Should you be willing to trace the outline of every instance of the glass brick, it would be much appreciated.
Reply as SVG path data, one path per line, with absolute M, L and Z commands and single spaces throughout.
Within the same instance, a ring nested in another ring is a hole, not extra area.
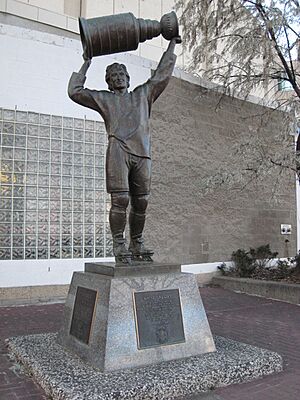
M 94 121 L 92 120 L 85 120 L 85 129 L 88 130 L 92 130 L 93 132 L 94 128 Z
M 22 211 L 14 211 L 12 215 L 13 215 L 13 222 L 16 223 L 20 223 L 24 222 L 24 212 Z
M 9 147 L 13 146 L 14 140 L 14 136 L 9 134 L 3 134 L 2 137 L 2 146 L 7 146 Z
M 35 247 L 37 242 L 36 240 L 36 236 L 34 235 L 25 235 L 25 247 Z
M 82 246 L 83 242 L 83 240 L 82 236 L 78 235 L 74 235 L 73 240 L 73 246 Z
M 50 209 L 53 210 L 57 210 L 59 209 L 60 211 L 61 207 L 60 204 L 60 200 L 51 200 L 50 203 Z
M 24 187 L 22 186 L 16 186 L 16 184 L 13 188 L 13 196 L 16 197 L 24 197 Z
M 105 208 L 103 203 L 95 202 L 94 208 L 96 213 L 102 214 L 104 212 Z
M 25 172 L 25 162 L 23 161 L 19 161 L 15 160 L 14 163 L 14 171 L 17 172 Z M 2 166 L 4 165 L 2 161 Z M 12 169 L 12 164 L 11 166 L 11 171 Z
M 38 230 L 39 234 L 47 234 L 48 232 L 48 224 L 39 224 L 38 226 Z
M 13 234 L 23 234 L 24 230 L 24 226 L 22 222 L 21 224 L 14 223 L 13 227 L 12 228 Z
M 0 119 L 4 118 L 3 117 L 3 110 L 0 106 Z
M 38 203 L 38 209 L 41 210 L 48 210 L 49 208 L 49 204 L 48 200 L 39 200 Z
M 95 149 L 93 144 L 87 143 L 86 143 L 84 147 L 84 149 L 85 153 L 90 154 L 90 155 L 95 153 Z
M 85 190 L 85 200 L 89 201 L 90 199 L 90 201 L 94 200 L 94 191 L 92 190 Z
M 93 234 L 94 230 L 94 225 L 90 224 L 86 224 L 85 226 L 84 224 L 84 230 L 85 234 Z
M 50 250 L 50 258 L 55 259 L 61 258 L 60 257 L 60 248 L 58 247 L 51 247 Z
M 76 176 L 74 177 L 83 176 L 83 168 L 84 167 L 80 166 L 77 165 L 73 167 L 73 171 L 74 171 L 72 175 Z
M 62 225 L 62 234 L 66 234 L 71 235 L 72 231 L 72 227 L 71 224 L 68 224 L 66 223 Z
M 50 148 L 50 140 L 45 138 L 39 138 L 39 148 L 45 150 L 49 150 Z
M 24 245 L 24 236 L 22 235 L 14 235 L 13 238 L 13 247 L 23 247 Z
M 84 241 L 85 246 L 93 246 L 94 242 L 94 240 L 93 236 L 89 235 L 86 235 Z
M 51 186 L 50 193 L 50 198 L 54 200 L 55 199 L 60 199 L 61 193 L 61 189 L 59 188 L 52 188 Z
M 35 199 L 37 196 L 37 189 L 38 188 L 34 187 L 27 186 L 26 189 L 26 195 L 27 197 L 31 197 Z
M 72 165 L 63 164 L 62 169 L 62 174 L 65 175 L 72 175 Z
M 106 137 L 105 134 L 99 133 L 95 135 L 95 142 L 97 143 L 104 144 L 105 142 Z
M 72 219 L 72 215 L 71 213 L 63 212 L 62 215 L 62 221 L 63 223 L 68 222 L 66 223 L 71 223 Z
M 92 258 L 94 256 L 93 253 L 93 248 L 91 247 L 85 247 L 84 250 L 84 257 L 87 258 Z
M 103 222 L 103 212 L 104 210 L 99 211 L 98 209 L 96 213 L 95 214 L 95 218 L 94 216 L 95 223 L 99 223 Z
M 57 152 L 51 152 L 51 162 L 54 163 L 60 163 L 61 161 L 61 153 Z
M 38 129 L 38 125 L 28 124 L 28 135 L 31 136 L 38 136 L 39 134 Z
M 103 156 L 104 154 L 104 146 L 99 144 L 96 144 L 95 147 L 95 153 L 97 156 L 101 156 L 99 155 Z
M 68 235 L 62 235 L 62 243 L 61 241 L 62 246 L 66 246 L 67 247 L 71 246 L 71 237 Z
M 95 257 L 97 258 L 104 257 L 104 248 L 100 248 L 96 247 L 95 250 Z
M 40 126 L 40 136 L 45 137 L 50 137 L 50 127 L 46 126 Z
M 37 215 L 36 211 L 34 211 L 30 210 L 26 212 L 26 224 L 28 220 L 30 222 L 35 222 L 37 219 Z
M 85 155 L 84 159 L 85 165 L 94 165 L 94 156 L 89 155 Z
M 77 129 L 83 129 L 84 127 L 84 120 L 82 119 L 75 118 L 74 121 L 74 128 Z
M 1 178 L 1 179 L 0 183 L 3 184 L 10 184 L 11 186 L 12 182 L 12 173 L 6 172 L 7 171 L 2 171 L 0 176 Z
M 16 119 L 19 123 L 20 122 L 26 123 L 28 120 L 28 116 L 27 112 L 22 111 L 18 111 L 17 109 L 16 114 Z
M 71 181 L 71 177 L 65 176 L 63 176 L 62 179 L 62 187 L 70 187 L 72 186 Z
M 54 164 L 52 163 L 50 167 L 51 174 L 56 174 L 60 175 L 61 173 L 61 165 L 59 164 Z M 53 185 L 56 185 L 56 183 L 54 183 L 58 181 L 53 180 Z M 59 178 L 57 177 L 52 177 L 55 178 Z M 60 182 L 59 180 L 59 184 L 60 186 Z
M 83 249 L 80 247 L 74 247 L 73 250 L 73 258 L 82 258 L 83 256 Z
M 72 258 L 72 248 L 70 247 L 62 247 L 62 257 L 63 259 L 68 258 Z
M 49 163 L 44 163 L 40 162 L 39 165 L 39 172 L 41 173 L 48 174 L 49 172 L 50 167 Z
M 15 173 L 14 176 L 14 183 L 18 185 L 24 185 L 26 181 L 25 179 L 25 175 L 20 173 Z
M 62 198 L 65 199 L 71 199 L 72 197 L 72 190 L 70 189 L 64 189 L 66 188 L 62 189 Z
M 83 202 L 79 201 L 74 201 L 73 204 L 73 210 L 76 211 L 82 211 L 83 209 Z
M 11 225 L 6 223 L 1 224 L 0 222 L 0 234 L 10 234 L 11 232 Z
M 100 156 L 96 156 L 95 159 L 95 166 L 101 167 L 103 168 L 105 163 L 104 162 L 104 157 Z
M 104 133 L 105 131 L 105 125 L 104 123 L 99 121 L 95 121 L 95 129 L 97 132 L 101 132 Z
M 72 201 L 70 200 L 63 200 L 62 203 L 62 208 L 63 212 L 69 212 L 67 211 L 71 212 L 72 210 Z
M 13 149 L 8 147 L 2 147 L 2 159 L 7 159 L 12 160 L 13 158 Z
M 90 213 L 85 213 L 84 218 L 85 223 L 93 223 L 94 221 L 94 214 Z
M 10 199 L 5 199 L 0 197 L 0 209 L 3 210 L 3 209 L 6 210 L 11 210 L 12 208 L 12 200 Z
M 28 122 L 31 123 L 35 124 L 39 124 L 39 114 L 34 112 L 28 112 Z
M 73 215 L 73 220 L 75 224 L 75 222 L 78 223 L 83 223 L 83 217 L 82 213 L 80 213 L 74 212 Z
M 27 153 L 27 159 L 31 161 L 29 162 L 36 161 L 38 160 L 38 151 L 36 150 L 31 150 L 31 149 L 29 150 L 28 148 Z
M 39 175 L 38 178 L 38 184 L 41 186 L 48 186 L 49 184 L 49 176 L 47 175 Z
M 39 211 L 38 216 L 38 222 L 41 223 L 45 223 L 43 222 L 47 223 L 49 220 L 49 215 L 48 211 Z
M 67 117 L 63 117 L 63 127 L 66 128 L 73 128 L 73 118 Z
M 51 125 L 59 127 L 62 126 L 62 117 L 60 116 L 52 115 L 51 118 Z
M 12 212 L 9 210 L 0 210 L 0 223 L 8 222 L 12 222 L 11 221 Z
M 94 209 L 94 202 L 85 202 L 84 206 L 85 212 L 88 212 L 93 213 Z
M 38 197 L 41 198 L 48 198 L 49 196 L 49 188 L 39 187 L 38 190 Z
M 11 259 L 11 249 L 0 249 L 0 260 L 7 260 Z
M 32 223 L 30 224 L 26 222 L 25 231 L 27 234 L 31 234 L 33 235 L 36 231 L 36 227 L 35 223 Z
M 98 202 L 103 202 L 105 198 L 105 193 L 102 191 L 97 191 L 96 189 L 95 194 L 95 200 Z
M 73 192 L 73 196 L 74 200 L 83 200 L 83 190 L 78 189 L 74 189 Z
M 50 186 L 60 186 L 61 182 L 61 177 L 59 176 L 50 176 Z
M 82 165 L 83 163 L 83 155 L 79 154 L 74 154 L 74 164 L 77 164 Z
M 62 152 L 62 162 L 66 164 L 71 164 L 72 162 L 72 155 L 73 154 L 64 152 L 63 154 Z
M 15 146 L 18 147 L 26 147 L 26 137 L 24 136 L 16 135 L 15 138 Z
M 102 179 L 103 180 L 96 179 L 95 182 L 95 189 L 102 190 L 104 190 L 105 186 L 104 180 Z
M 108 257 L 113 257 L 113 250 L 112 246 L 107 246 L 105 250 L 106 250 L 105 252 L 105 256 Z
M 27 131 L 27 125 L 25 124 L 20 123 L 16 123 L 15 126 L 15 133 L 19 135 L 25 136 Z
M 15 148 L 14 155 L 14 159 L 19 160 L 25 160 L 25 157 L 26 153 L 25 149 L 21 148 Z
M 74 235 L 82 235 L 83 233 L 83 226 L 80 224 L 75 223 L 77 222 L 75 218 L 74 217 L 74 222 L 73 229 Z
M 22 248 L 13 248 L 12 260 L 13 259 L 24 259 L 24 249 Z
M 37 175 L 35 174 L 27 174 L 26 177 L 26 183 L 29 185 L 35 185 L 37 182 Z
M 51 235 L 50 238 L 50 246 L 54 246 L 53 247 L 61 245 L 60 244 L 60 237 L 58 236 Z
M 60 231 L 60 225 L 57 225 L 54 224 L 50 225 L 50 233 L 54 235 L 59 235 Z
M 33 162 L 27 161 L 27 172 L 30 173 L 37 173 L 38 168 L 38 164 L 35 162 Z
M 25 205 L 24 199 L 13 199 L 13 209 L 16 210 L 22 210 L 24 209 L 24 205 Z
M 39 160 L 45 162 L 49 162 L 50 160 L 50 153 L 49 151 L 41 150 L 39 152 Z
M 73 179 L 73 183 L 74 187 L 79 187 L 83 188 L 83 178 L 80 178 L 76 177 Z
M 43 125 L 50 125 L 50 115 L 46 114 L 40 114 L 40 124 Z
M 3 110 L 3 118 L 4 120 L 13 121 L 15 120 L 15 112 L 14 110 L 4 109 Z
M 48 259 L 48 248 L 38 248 L 38 259 Z
M 53 223 L 53 222 L 55 223 L 59 223 L 60 221 L 60 212 L 55 212 L 51 210 L 50 215 L 50 222 Z
M 36 259 L 36 249 L 34 248 L 26 248 L 25 251 L 25 259 Z
M 28 137 L 27 140 L 27 147 L 30 148 L 37 149 L 38 147 L 38 139 L 35 137 Z
M 98 246 L 104 247 L 104 236 L 100 235 L 102 236 L 98 236 L 98 234 L 95 238 L 95 245 Z
M 11 236 L 9 235 L 0 235 L 0 247 L 11 247 Z
M 38 237 L 38 247 L 47 247 L 48 245 L 48 235 L 43 234 L 39 234 Z
M 71 141 L 65 141 L 64 139 L 63 144 L 63 151 L 72 152 L 73 150 L 73 142 Z
M 93 144 L 94 140 L 94 132 L 92 132 L 86 131 L 85 134 L 84 138 L 86 142 L 92 142 Z M 92 143 L 91 147 L 92 145 L 93 149 L 92 151 L 94 152 L 94 146 Z
M 95 177 L 100 178 L 104 178 L 104 169 L 102 168 L 95 168 Z
M 31 199 L 27 199 L 26 202 L 26 210 L 36 210 L 37 206 L 37 201 L 35 199 L 29 200 Z
M 14 123 L 10 122 L 3 122 L 3 133 L 15 134 L 14 133 Z
M 63 132 L 63 139 L 66 140 L 73 140 L 73 130 L 71 129 L 65 129 L 64 127 Z
M 84 137 L 84 132 L 80 130 L 74 130 L 74 141 L 82 142 Z
M 62 128 L 55 127 L 51 127 L 51 138 L 54 139 L 60 139 L 62 136 Z
M 84 147 L 82 142 L 74 142 L 74 152 L 77 153 L 82 153 L 83 151 L 83 149 Z

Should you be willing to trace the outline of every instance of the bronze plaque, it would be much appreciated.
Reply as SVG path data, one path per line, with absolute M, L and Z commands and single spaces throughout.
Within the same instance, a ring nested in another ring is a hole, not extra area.
M 185 342 L 182 314 L 179 289 L 169 289 L 167 290 L 162 290 L 138 292 L 134 292 L 134 301 L 136 320 L 136 325 L 138 344 L 138 348 L 141 349 L 158 346 L 168 345 Z
M 72 318 L 70 332 L 71 335 L 75 337 L 79 340 L 87 344 L 89 343 L 91 328 L 93 320 L 96 299 L 97 297 L 97 291 L 78 286 L 77 289 Z

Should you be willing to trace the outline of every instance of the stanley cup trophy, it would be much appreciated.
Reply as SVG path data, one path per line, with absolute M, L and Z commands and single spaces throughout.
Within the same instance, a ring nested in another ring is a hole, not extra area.
M 175 43 L 182 43 L 178 31 L 178 22 L 175 12 L 170 12 L 162 17 L 160 22 L 152 20 L 136 19 L 132 13 L 128 13 L 89 19 L 80 18 L 79 23 L 84 62 L 78 73 L 73 73 L 69 82 L 68 92 L 71 99 L 75 102 L 99 112 L 105 123 L 108 139 L 108 145 L 106 157 L 106 172 L 107 192 L 111 194 L 111 207 L 109 215 L 109 220 L 113 241 L 113 252 L 117 264 L 129 264 L 133 261 L 152 261 L 153 251 L 145 246 L 144 242 L 143 233 L 150 190 L 151 172 L 151 158 L 149 120 L 152 105 L 166 87 L 172 74 L 176 59 L 174 53 Z M 161 35 L 171 42 L 161 58 L 159 65 L 150 79 L 130 92 L 128 90 L 130 78 L 125 65 L 117 63 L 107 66 L 105 77 L 109 90 L 91 90 L 84 87 L 87 71 L 91 63 L 92 57 L 133 50 L 137 49 L 139 43 Z M 130 242 L 128 247 L 124 234 L 127 216 L 126 212 L 130 202 L 129 222 Z

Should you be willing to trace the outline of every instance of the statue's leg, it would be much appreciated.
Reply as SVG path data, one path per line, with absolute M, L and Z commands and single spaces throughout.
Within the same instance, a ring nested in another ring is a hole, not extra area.
M 109 215 L 109 221 L 113 239 L 113 252 L 116 257 L 128 254 L 128 251 L 126 247 L 126 243 L 124 235 L 124 232 L 126 224 L 126 212 L 129 202 L 129 197 L 128 192 L 115 192 L 111 194 L 111 207 Z

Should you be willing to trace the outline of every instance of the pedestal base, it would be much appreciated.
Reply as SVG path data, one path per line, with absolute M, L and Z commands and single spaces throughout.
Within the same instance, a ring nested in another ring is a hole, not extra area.
M 112 264 L 102 263 L 95 264 L 87 263 L 84 273 L 78 272 L 74 273 L 65 307 L 65 313 L 63 326 L 58 338 L 58 343 L 77 355 L 84 361 L 102 371 L 110 371 L 127 368 L 138 367 L 194 356 L 215 351 L 215 347 L 195 278 L 193 274 L 181 273 L 179 265 L 138 264 L 128 267 L 116 267 Z

